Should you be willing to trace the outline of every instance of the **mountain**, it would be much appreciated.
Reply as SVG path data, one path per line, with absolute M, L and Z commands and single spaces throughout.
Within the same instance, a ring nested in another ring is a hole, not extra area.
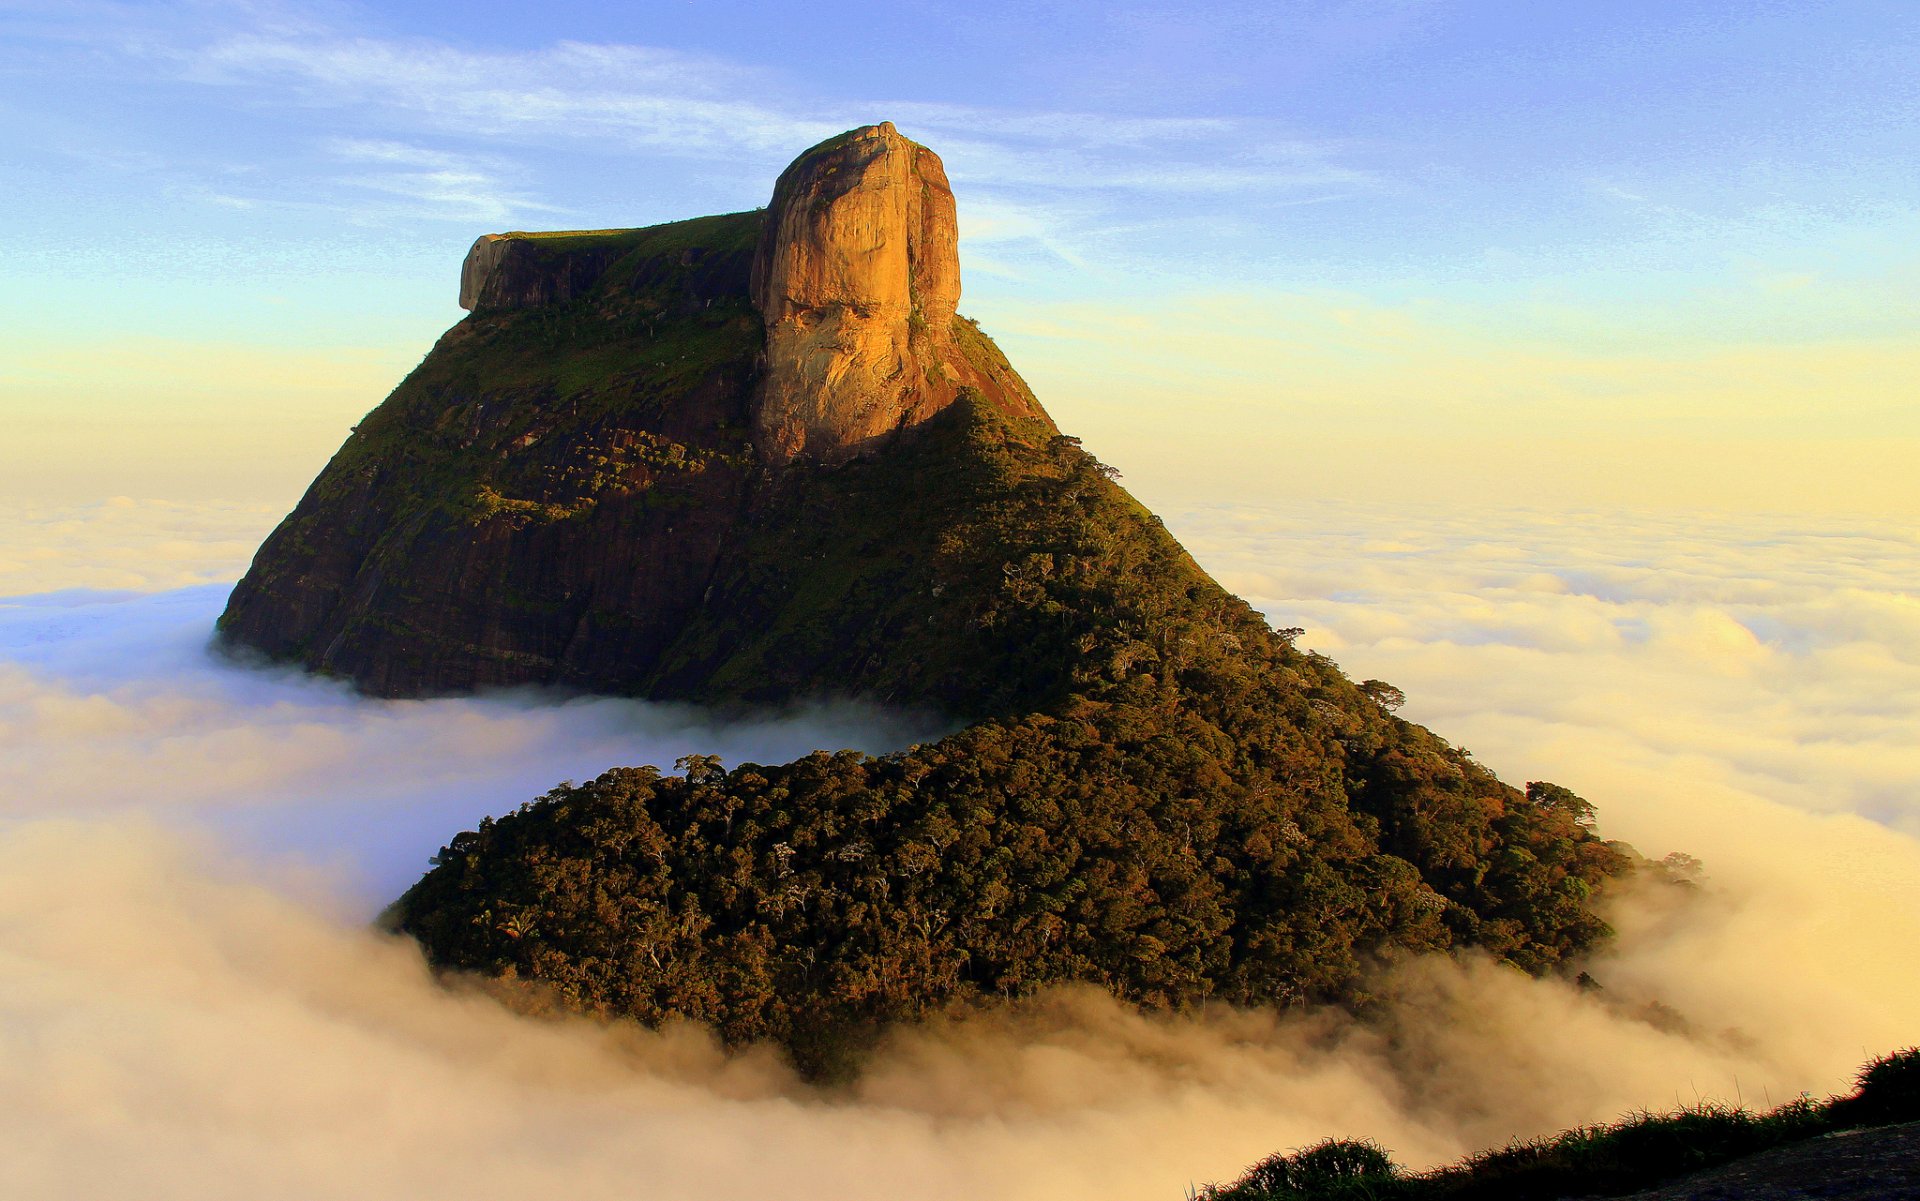
M 945 712 L 960 729 L 946 738 L 880 758 L 822 752 L 783 766 L 684 760 L 680 775 L 620 767 L 453 838 L 389 915 L 442 965 L 543 986 L 574 1007 L 650 1021 L 691 1016 L 733 1040 L 778 1039 L 809 1069 L 828 1071 L 877 1028 L 948 1004 L 1016 995 L 1056 981 L 1093 981 L 1144 1007 L 1363 1002 L 1367 963 L 1380 956 L 1474 945 L 1535 973 L 1563 969 L 1606 932 L 1592 898 L 1635 857 L 1593 834 L 1591 806 L 1552 783 L 1514 789 L 1425 729 L 1395 717 L 1397 689 L 1348 677 L 1220 587 L 1074 438 L 1061 434 L 989 339 L 961 317 L 953 201 L 937 156 L 880 124 L 808 150 L 778 180 L 770 209 L 636 230 L 481 238 L 461 273 L 468 316 L 360 427 L 261 551 L 220 622 L 228 644 L 349 678 L 368 691 L 403 696 L 526 682 L 728 705 L 846 694 Z
M 769 534 L 799 518 L 800 469 L 869 454 L 965 399 L 1004 419 L 1052 434 L 1052 423 L 988 337 L 955 313 L 960 288 L 953 197 L 937 157 L 885 124 L 854 131 L 809 150 L 779 179 L 772 209 L 633 230 L 487 236 L 476 244 L 462 269 L 462 303 L 474 310 L 355 432 L 260 551 L 219 622 L 224 642 L 351 680 L 368 693 L 408 697 L 529 683 L 675 699 L 772 701 L 825 686 L 883 696 L 904 695 L 888 680 L 889 614 L 897 597 L 845 594 L 837 567 L 853 550 L 888 558 L 884 543 L 825 544 L 834 564 L 780 563 L 832 627 L 805 655 L 755 679 L 770 648 L 738 645 L 739 615 L 768 573 Z

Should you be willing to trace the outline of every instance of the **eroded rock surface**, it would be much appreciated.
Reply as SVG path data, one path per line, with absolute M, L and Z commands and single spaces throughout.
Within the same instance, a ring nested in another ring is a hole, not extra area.
M 1045 417 L 1011 372 L 997 373 L 961 350 L 956 312 L 961 290 L 954 197 L 939 156 L 883 123 L 853 131 L 807 151 L 783 173 L 776 185 L 754 268 L 752 291 L 766 326 L 767 356 L 755 417 L 755 442 L 765 459 L 778 465 L 803 457 L 829 463 L 843 460 L 898 430 L 919 424 L 954 402 L 963 387 L 973 387 L 1011 417 Z

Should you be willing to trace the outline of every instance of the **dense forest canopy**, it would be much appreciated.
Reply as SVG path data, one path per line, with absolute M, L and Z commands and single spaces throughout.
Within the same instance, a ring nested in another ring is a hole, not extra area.
M 766 486 L 747 536 L 722 563 L 704 634 L 682 640 L 678 669 L 707 681 L 710 699 L 777 699 L 811 682 L 851 678 L 876 699 L 936 705 L 968 725 L 944 739 L 881 757 L 822 752 L 779 767 L 685 759 L 678 775 L 625 767 L 549 794 L 453 840 L 390 914 L 443 965 L 552 985 L 571 1006 L 653 1022 L 678 1015 L 710 1023 L 728 1040 L 777 1039 L 811 1070 L 831 1069 L 872 1029 L 957 1001 L 1016 996 L 1052 982 L 1091 981 L 1147 1008 L 1361 1001 L 1372 956 L 1476 946 L 1534 973 L 1562 966 L 1607 932 L 1592 905 L 1595 890 L 1630 866 L 1631 852 L 1592 833 L 1592 808 L 1569 790 L 1541 782 L 1516 790 L 1423 728 L 1393 716 L 1400 694 L 1378 680 L 1358 685 L 1212 581 L 1076 440 L 965 402 L 880 454 L 831 469 L 794 467 Z

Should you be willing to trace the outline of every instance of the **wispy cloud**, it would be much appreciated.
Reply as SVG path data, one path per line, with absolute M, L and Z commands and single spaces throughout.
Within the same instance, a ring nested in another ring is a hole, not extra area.
M 732 98 L 753 91 L 760 74 L 727 62 L 647 47 L 566 42 L 531 52 L 468 51 L 429 41 L 396 41 L 326 34 L 295 37 L 246 31 L 172 49 L 170 56 L 183 79 L 206 84 L 284 88 L 308 104 L 377 109 L 392 118 L 409 118 L 426 127 L 469 136 L 617 137 L 621 144 L 707 154 L 744 149 L 766 151 L 806 144 L 830 131 L 830 124 L 793 119 L 771 107 Z
M 521 214 L 565 211 L 509 186 L 499 176 L 514 169 L 495 156 L 465 155 L 392 140 L 337 138 L 328 143 L 328 152 L 342 161 L 365 164 L 386 170 L 342 177 L 342 182 L 417 202 L 423 213 L 439 219 L 499 225 L 514 222 Z
M 885 118 L 939 140 L 943 155 L 963 165 L 956 173 L 975 182 L 1076 190 L 1129 189 L 1206 191 L 1371 184 L 1375 174 L 1340 161 L 1364 150 L 1352 141 L 1303 139 L 1262 122 L 1230 117 L 1165 118 L 1064 111 L 1029 112 L 968 106 L 879 101 L 854 107 L 808 102 L 791 82 L 724 60 L 642 46 L 567 42 L 528 52 L 480 52 L 440 44 L 306 34 L 295 37 L 246 32 L 176 52 L 182 77 L 209 84 L 290 86 L 309 103 L 373 107 L 461 135 L 607 138 L 680 156 L 737 152 L 784 155 L 850 125 Z M 742 96 L 785 92 L 786 103 L 745 101 Z
M 359 138 L 335 138 L 328 142 L 327 149 L 337 157 L 346 160 L 445 170 L 470 168 L 476 161 L 470 157 L 399 141 Z
M 997 208 L 995 242 L 1027 242 L 1026 252 L 1069 264 L 1096 260 L 1119 212 L 1176 203 L 1190 211 L 1230 204 L 1242 209 L 1328 199 L 1380 188 L 1383 176 L 1362 143 L 1308 136 L 1272 120 L 1225 115 L 1168 117 L 1087 111 L 1045 111 L 908 101 L 824 101 L 804 82 L 769 68 L 651 46 L 564 41 L 528 50 L 475 49 L 433 39 L 364 37 L 298 6 L 166 7 L 133 20 L 96 22 L 88 35 L 99 50 L 175 85 L 245 93 L 250 110 L 326 131 L 319 140 L 395 169 L 331 180 L 351 191 L 378 191 L 413 202 L 418 216 L 499 223 L 523 212 L 559 211 L 562 203 L 529 180 L 555 152 L 594 156 L 643 154 L 761 187 L 799 149 L 850 126 L 885 118 L 939 149 L 971 203 Z M 382 148 L 435 146 L 440 162 L 398 149 L 386 160 Z M 263 204 L 269 197 L 228 190 L 222 194 Z
M 1150 117 L 1061 111 L 1023 112 L 966 106 L 902 103 L 883 106 L 897 122 L 934 135 L 954 177 L 978 184 L 1020 184 L 1060 191 L 1127 189 L 1203 192 L 1261 187 L 1282 190 L 1339 184 L 1357 187 L 1378 185 L 1378 172 L 1355 165 L 1370 148 L 1350 139 L 1304 138 L 1273 121 L 1231 117 Z

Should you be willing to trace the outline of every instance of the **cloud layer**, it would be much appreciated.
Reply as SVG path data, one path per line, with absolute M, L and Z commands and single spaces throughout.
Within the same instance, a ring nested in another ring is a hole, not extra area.
M 221 584 L 153 593 L 61 592 L 0 603 L 0 756 L 7 764 L 0 815 L 141 816 L 169 825 L 222 830 L 258 850 L 332 864 L 375 906 L 410 884 L 442 841 L 484 816 L 508 811 L 565 778 L 584 779 L 623 762 L 668 765 L 685 753 L 719 753 L 731 760 L 786 761 L 823 745 L 883 751 L 938 732 L 937 723 L 854 706 L 812 707 L 723 726 L 692 707 L 526 694 L 437 702 L 371 702 L 342 686 L 284 671 L 237 669 L 208 654 L 208 637 L 229 585 Z
M 1903 948 L 1920 941 L 1920 768 L 1905 732 L 1920 720 L 1920 611 L 1903 585 L 1914 539 L 1896 528 L 1606 515 L 1393 510 L 1353 506 L 1190 512 L 1169 521 L 1210 569 L 1350 670 L 1404 686 L 1408 708 L 1512 779 L 1553 778 L 1597 803 L 1604 833 L 1705 859 L 1710 885 L 1697 904 L 1623 898 L 1620 943 L 1591 967 L 1607 988 L 1592 994 L 1474 960 L 1406 962 L 1382 977 L 1388 1016 L 1365 1028 L 1326 1014 L 1221 1012 L 1152 1020 L 1075 990 L 899 1035 L 843 1090 L 804 1087 L 763 1049 L 724 1055 L 701 1033 L 513 1016 L 478 992 L 434 984 L 411 945 L 371 934 L 363 922 L 454 831 L 569 777 L 698 750 L 771 761 L 820 745 L 892 746 L 928 734 L 927 725 L 855 708 L 787 714 L 723 729 L 693 710 L 532 697 L 413 703 L 366 702 L 326 683 L 221 666 L 202 653 L 209 623 L 252 515 L 125 505 L 11 517 L 3 555 L 38 592 L 0 601 L 0 1186 L 40 1197 L 459 1197 L 525 1195 L 1169 1197 L 1271 1151 L 1333 1134 L 1372 1134 L 1416 1164 L 1566 1124 L 1719 1096 L 1763 1103 L 1837 1088 L 1864 1056 L 1915 1040 L 1920 1014 Z

